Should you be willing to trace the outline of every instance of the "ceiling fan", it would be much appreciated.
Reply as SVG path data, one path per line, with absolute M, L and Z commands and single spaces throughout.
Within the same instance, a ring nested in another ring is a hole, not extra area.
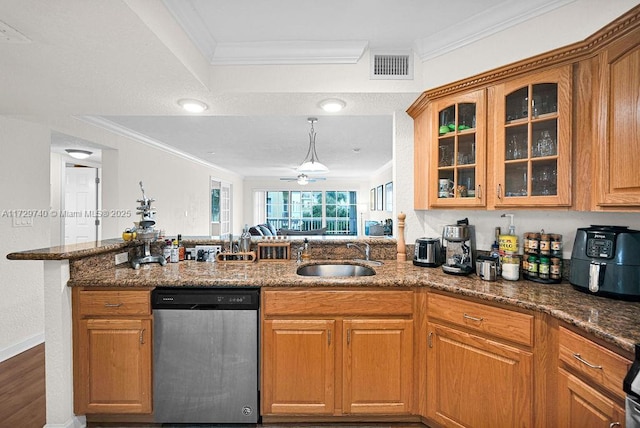
M 300 173 L 297 177 L 284 178 L 280 178 L 280 180 L 287 181 L 294 181 L 301 185 L 306 185 L 306 184 L 315 182 L 319 181 L 323 181 L 327 178 L 321 177 L 310 177 L 304 173 Z

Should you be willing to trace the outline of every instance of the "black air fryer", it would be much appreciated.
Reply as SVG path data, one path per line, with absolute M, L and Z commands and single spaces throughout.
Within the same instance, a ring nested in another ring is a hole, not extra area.
M 607 226 L 593 225 L 587 228 L 578 228 L 572 252 L 569 282 L 578 290 L 597 295 L 627 300 L 640 300 L 640 231 L 629 229 L 625 226 Z

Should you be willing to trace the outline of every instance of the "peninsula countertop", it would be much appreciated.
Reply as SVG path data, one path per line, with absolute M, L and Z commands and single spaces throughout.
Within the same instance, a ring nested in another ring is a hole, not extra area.
M 545 313 L 582 329 L 629 352 L 633 352 L 635 343 L 640 343 L 639 302 L 628 302 L 589 295 L 576 290 L 569 283 L 546 285 L 525 280 L 515 281 L 500 280 L 494 281 L 483 281 L 475 275 L 459 276 L 444 274 L 441 269 L 417 267 L 410 262 L 398 262 L 394 260 L 385 260 L 381 266 L 372 266 L 377 275 L 357 277 L 308 277 L 297 275 L 295 270 L 301 264 L 288 260 L 272 262 L 228 263 L 187 261 L 161 266 L 157 264 L 146 264 L 135 270 L 126 265 L 120 265 L 109 269 L 80 271 L 69 280 L 68 286 L 97 287 L 218 286 L 287 287 L 340 287 L 351 288 L 368 287 L 387 288 L 410 287 L 424 287 Z M 336 263 L 340 261 L 314 260 L 303 264 Z

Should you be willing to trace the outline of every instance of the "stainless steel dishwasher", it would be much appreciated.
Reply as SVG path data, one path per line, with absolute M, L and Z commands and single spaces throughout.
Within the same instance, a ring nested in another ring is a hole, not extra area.
M 152 293 L 154 351 L 153 398 L 154 421 L 160 423 L 256 423 L 259 419 L 258 339 L 259 335 L 259 288 L 212 288 L 164 287 L 155 289 Z

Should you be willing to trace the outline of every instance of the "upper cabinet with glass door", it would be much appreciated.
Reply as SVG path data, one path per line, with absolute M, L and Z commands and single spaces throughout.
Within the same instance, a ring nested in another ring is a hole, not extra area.
M 486 199 L 483 194 L 485 186 L 485 91 L 481 90 L 470 93 L 446 98 L 435 102 L 432 112 L 434 124 L 439 124 L 432 129 L 432 141 L 437 142 L 431 146 L 431 162 L 429 186 L 430 207 L 480 207 L 486 205 Z
M 495 185 L 493 203 L 494 207 L 527 206 L 571 206 L 571 69 L 569 65 L 505 83 L 495 87 L 495 123 L 494 136 L 496 143 L 494 155 L 495 163 Z

